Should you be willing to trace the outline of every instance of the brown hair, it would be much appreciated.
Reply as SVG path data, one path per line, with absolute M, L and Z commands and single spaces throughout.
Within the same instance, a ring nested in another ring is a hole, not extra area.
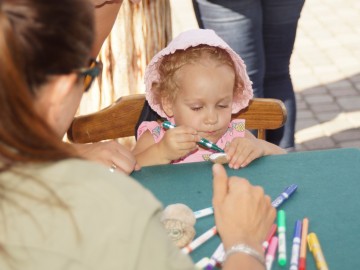
M 61 141 L 55 133 L 36 112 L 34 106 L 34 99 L 38 88 L 47 81 L 50 74 L 68 74 L 74 70 L 85 66 L 88 62 L 94 36 L 93 23 L 93 8 L 89 0 L 0 0 L 0 128 L 0 157 L 5 165 L 2 170 L 19 162 L 38 162 L 59 160 L 75 155 L 71 147 Z
M 164 56 L 159 67 L 159 73 L 160 77 L 158 81 L 153 83 L 152 90 L 154 94 L 155 102 L 161 104 L 162 97 L 171 101 L 174 100 L 179 89 L 179 86 L 176 77 L 176 72 L 184 66 L 188 64 L 192 64 L 198 62 L 206 57 L 221 64 L 227 65 L 231 67 L 235 71 L 234 63 L 229 54 L 225 50 L 218 47 L 214 47 L 207 45 L 200 45 L 195 47 L 191 47 L 184 50 L 178 50 L 172 54 Z M 243 82 L 239 82 L 239 77 L 235 75 L 234 92 L 236 88 L 235 86 L 239 84 L 243 84 Z M 242 85 L 241 89 L 244 87 Z

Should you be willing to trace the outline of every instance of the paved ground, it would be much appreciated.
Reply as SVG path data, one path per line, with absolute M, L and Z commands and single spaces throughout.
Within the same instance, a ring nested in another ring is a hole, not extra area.
M 296 93 L 298 106 L 296 130 L 296 146 L 298 151 L 333 148 L 352 147 L 360 148 L 360 0 L 306 0 L 299 24 L 293 56 L 291 62 L 291 73 Z M 190 0 L 171 0 L 173 13 L 174 36 L 181 31 L 197 27 Z

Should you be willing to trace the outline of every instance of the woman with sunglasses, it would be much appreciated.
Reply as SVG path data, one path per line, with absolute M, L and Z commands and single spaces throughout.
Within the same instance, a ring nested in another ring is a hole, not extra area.
M 121 171 L 129 175 L 134 170 L 139 170 L 140 166 L 136 162 L 136 160 L 132 152 L 126 147 L 115 140 L 109 140 L 105 142 L 101 142 L 85 144 L 73 144 L 74 147 L 79 155 L 87 159 L 102 163 L 108 167 L 112 171 Z M 95 9 L 95 38 L 91 54 L 93 58 L 96 58 L 105 40 L 110 33 L 122 4 L 124 0 L 91 0 Z M 87 78 L 84 80 L 85 88 L 89 88 L 94 77 L 90 77 L 95 74 L 88 74 Z M 129 0 L 134 4 L 138 3 L 142 0 Z
M 189 257 L 176 248 L 169 240 L 159 220 L 161 206 L 151 193 L 123 173 L 111 173 L 103 165 L 82 160 L 71 144 L 63 143 L 62 138 L 74 116 L 84 91 L 84 80 L 90 79 L 99 73 L 99 65 L 90 59 L 94 33 L 93 24 L 93 9 L 88 0 L 0 0 L 0 195 L 0 269 L 42 270 L 127 269 L 195 269 Z M 216 224 L 229 255 L 223 269 L 257 269 L 265 269 L 263 263 L 262 243 L 275 217 L 275 211 L 271 206 L 269 197 L 265 196 L 261 188 L 252 186 L 245 180 L 234 177 L 228 178 L 223 167 L 219 165 L 213 167 L 214 179 L 214 193 L 213 202 Z
M 129 174 L 135 169 L 136 170 L 140 169 L 140 166 L 136 164 L 135 158 L 131 151 L 124 146 L 119 143 L 115 140 L 108 140 L 110 141 L 85 144 L 73 144 L 72 146 L 79 156 L 81 156 L 86 159 L 95 161 L 107 166 L 112 173 L 116 170 Z M 83 79 L 83 87 L 85 93 L 90 89 L 93 82 L 95 78 L 101 74 L 102 68 L 102 63 L 99 62 L 92 58 L 89 62 L 89 67 L 80 69 L 79 74 Z

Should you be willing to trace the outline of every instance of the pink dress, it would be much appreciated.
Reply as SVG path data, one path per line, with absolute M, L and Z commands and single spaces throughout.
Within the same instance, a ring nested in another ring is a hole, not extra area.
M 223 149 L 227 145 L 235 138 L 241 137 L 245 137 L 245 119 L 237 119 L 232 121 L 231 121 L 227 130 L 223 136 L 216 143 L 216 145 Z M 153 136 L 155 142 L 158 143 L 163 137 L 166 131 L 161 125 L 162 124 L 155 121 L 143 121 L 139 127 L 137 133 L 139 139 L 143 133 L 149 130 Z M 201 148 L 194 152 L 179 160 L 173 161 L 172 164 L 186 163 L 195 162 L 208 161 L 210 156 L 214 151 Z

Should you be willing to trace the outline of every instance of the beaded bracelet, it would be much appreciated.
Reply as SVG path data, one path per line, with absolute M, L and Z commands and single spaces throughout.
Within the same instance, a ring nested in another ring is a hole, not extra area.
M 243 253 L 251 256 L 254 258 L 266 268 L 265 260 L 263 255 L 262 255 L 258 252 L 249 246 L 245 244 L 236 244 L 227 250 L 223 258 L 224 263 L 228 257 L 235 253 Z

